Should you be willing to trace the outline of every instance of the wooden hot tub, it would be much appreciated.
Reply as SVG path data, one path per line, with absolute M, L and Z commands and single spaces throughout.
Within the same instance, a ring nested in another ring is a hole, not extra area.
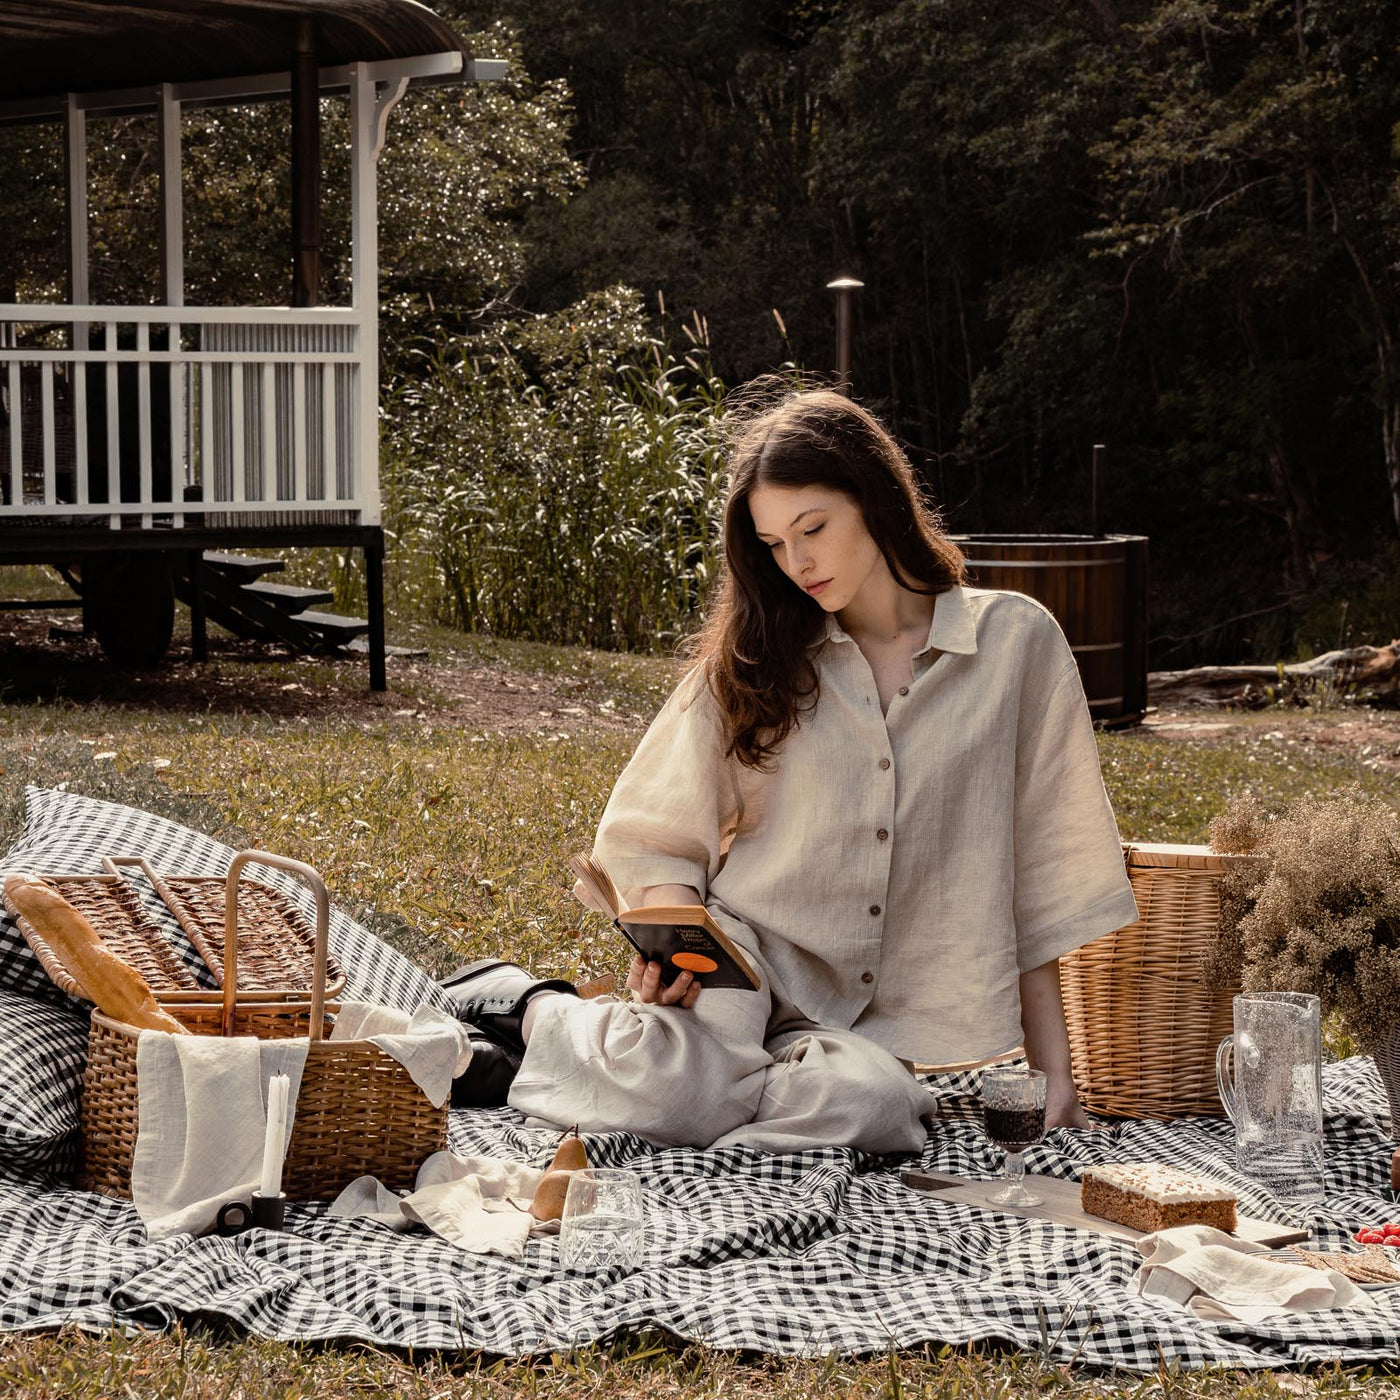
M 1052 612 L 1065 632 L 1078 663 L 1091 713 L 1096 720 L 1131 722 L 1146 711 L 1147 675 L 1147 537 L 1130 535 L 1048 535 L 982 534 L 952 536 L 965 555 L 974 586 L 1018 591 L 1037 599 Z

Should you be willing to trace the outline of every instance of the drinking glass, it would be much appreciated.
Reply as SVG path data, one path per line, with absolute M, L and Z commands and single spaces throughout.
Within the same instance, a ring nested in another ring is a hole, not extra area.
M 1041 1199 L 1027 1191 L 1023 1184 L 1024 1170 L 1022 1151 L 1043 1139 L 1045 1128 L 1046 1098 L 1046 1075 L 1041 1071 L 1016 1067 L 1000 1066 L 984 1070 L 981 1080 L 985 1130 L 990 1140 L 1006 1152 L 1003 1176 L 1008 1184 L 988 1199 L 995 1204 L 1026 1206 L 1041 1204 Z
M 644 1228 L 640 1176 L 627 1169 L 594 1167 L 575 1170 L 569 1181 L 561 1220 L 560 1243 L 561 1265 L 567 1270 L 592 1271 L 620 1267 L 626 1270 L 636 1269 L 641 1263 Z

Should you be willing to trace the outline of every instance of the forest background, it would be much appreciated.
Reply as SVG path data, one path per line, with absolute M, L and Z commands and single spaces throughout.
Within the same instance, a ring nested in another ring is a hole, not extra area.
M 380 173 L 384 383 L 382 471 L 395 613 L 524 638 L 644 650 L 669 647 L 693 625 L 715 573 L 721 470 L 715 427 L 725 389 L 784 366 L 829 373 L 834 353 L 833 276 L 857 276 L 854 392 L 893 424 L 953 531 L 1080 532 L 1088 527 L 1091 445 L 1104 442 L 1102 525 L 1151 537 L 1150 666 L 1292 658 L 1346 642 L 1390 640 L 1400 615 L 1400 8 L 1384 0 L 1050 0 L 1003 6 L 944 0 L 436 0 L 476 55 L 511 60 L 506 83 L 411 93 L 392 118 Z M 285 304 L 289 274 L 287 113 L 273 105 L 185 115 L 186 301 Z M 93 300 L 120 303 L 158 300 L 156 145 L 152 118 L 91 124 Z M 11 235 L 0 248 L 0 301 L 62 297 L 62 158 L 56 127 L 0 131 L 0 187 Z M 344 103 L 323 103 L 327 241 L 323 301 L 345 300 L 349 266 Z M 350 559 L 339 561 L 341 594 L 356 590 Z

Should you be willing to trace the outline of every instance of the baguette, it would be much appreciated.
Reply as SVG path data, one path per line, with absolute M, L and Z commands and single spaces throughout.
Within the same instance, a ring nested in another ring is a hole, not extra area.
M 183 1034 L 187 1029 L 157 1005 L 148 984 L 139 973 L 116 957 L 105 945 L 86 918 L 43 880 L 29 874 L 11 874 L 4 879 L 5 900 L 28 922 L 84 993 L 104 1014 L 133 1027 Z

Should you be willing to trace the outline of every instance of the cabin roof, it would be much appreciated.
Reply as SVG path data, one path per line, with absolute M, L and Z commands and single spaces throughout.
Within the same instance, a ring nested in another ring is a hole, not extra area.
M 0 97 L 12 100 L 140 86 L 228 78 L 288 70 L 292 66 L 298 18 L 311 17 L 317 21 L 317 60 L 322 67 L 462 51 L 461 40 L 440 16 L 415 0 L 129 0 L 42 0 L 0 0 Z

